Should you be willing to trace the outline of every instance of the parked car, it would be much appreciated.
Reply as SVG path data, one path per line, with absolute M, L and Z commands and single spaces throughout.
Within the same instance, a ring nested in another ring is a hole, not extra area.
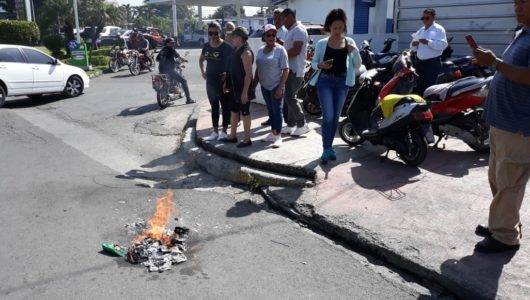
M 44 94 L 50 94 L 61 93 L 68 97 L 75 97 L 81 95 L 89 86 L 89 78 L 85 72 L 79 68 L 65 64 L 54 58 L 34 48 L 24 46 L 0 44 L 0 108 L 4 105 L 7 96 L 16 96 L 27 95 L 31 98 L 36 98 Z
M 196 30 L 196 31 L 185 33 L 179 37 L 179 42 L 184 45 L 198 45 L 202 46 L 207 40 L 208 42 L 208 36 L 207 31 L 203 30 Z
M 124 41 L 128 41 L 130 37 L 130 36 L 133 32 L 133 30 L 127 30 L 123 32 L 120 36 L 120 38 Z
M 105 26 L 100 34 L 99 35 L 101 39 L 101 37 L 114 36 L 118 36 L 121 29 L 120 27 L 114 26 Z

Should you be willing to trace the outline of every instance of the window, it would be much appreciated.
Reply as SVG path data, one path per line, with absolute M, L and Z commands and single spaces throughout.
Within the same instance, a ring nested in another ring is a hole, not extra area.
M 23 48 L 23 51 L 26 55 L 28 59 L 28 62 L 34 64 L 53 64 L 54 60 L 54 59 L 36 50 Z
M 16 48 L 3 48 L 5 49 L 0 49 L 0 62 L 12 62 L 25 63 L 25 61 L 22 55 L 18 49 Z

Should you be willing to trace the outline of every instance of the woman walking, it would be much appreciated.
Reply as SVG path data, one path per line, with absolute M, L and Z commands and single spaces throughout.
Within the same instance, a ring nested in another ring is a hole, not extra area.
M 253 97 L 253 90 L 251 89 L 252 81 L 252 67 L 254 55 L 247 42 L 248 38 L 248 31 L 242 27 L 236 27 L 232 33 L 232 41 L 234 48 L 234 53 L 230 59 L 228 76 L 229 76 L 230 89 L 231 123 L 230 136 L 221 140 L 228 143 L 237 143 L 237 129 L 240 119 L 240 115 L 243 122 L 244 132 L 244 140 L 236 146 L 240 148 L 251 146 L 252 144 L 250 133 L 251 126 L 250 105 L 250 101 Z
M 333 9 L 327 16 L 325 21 L 324 30 L 331 35 L 327 38 L 323 39 L 318 42 L 315 48 L 315 54 L 312 62 L 312 66 L 317 72 L 310 84 L 317 87 L 319 97 L 321 105 L 323 119 L 322 124 L 323 153 L 321 157 L 321 163 L 325 164 L 330 160 L 336 160 L 336 154 L 332 147 L 333 140 L 338 126 L 338 122 L 347 94 L 349 88 L 354 86 L 355 82 L 355 70 L 361 66 L 361 60 L 358 49 L 353 39 L 345 37 L 347 20 L 344 10 L 340 9 Z
M 276 42 L 277 28 L 271 24 L 267 24 L 264 28 L 262 39 L 266 44 L 260 48 L 256 57 L 256 70 L 254 80 L 254 87 L 259 82 L 261 86 L 262 93 L 266 103 L 272 132 L 263 141 L 274 143 L 272 147 L 277 148 L 281 146 L 282 142 L 281 132 L 283 119 L 282 118 L 282 101 L 285 89 L 285 85 L 289 74 L 288 59 L 287 52 L 284 47 Z
M 213 129 L 210 135 L 203 139 L 207 141 L 220 140 L 227 137 L 227 129 L 230 122 L 230 111 L 228 98 L 223 91 L 223 82 L 225 81 L 228 64 L 228 58 L 232 55 L 233 51 L 232 47 L 222 39 L 220 38 L 221 30 L 221 26 L 216 22 L 211 22 L 208 26 L 209 41 L 203 47 L 201 55 L 199 60 L 199 64 L 202 76 L 206 81 L 206 88 L 207 94 L 211 107 L 211 114 Z M 219 133 L 219 121 L 220 109 L 222 109 L 222 131 Z M 204 68 L 204 61 L 207 61 L 206 70 Z

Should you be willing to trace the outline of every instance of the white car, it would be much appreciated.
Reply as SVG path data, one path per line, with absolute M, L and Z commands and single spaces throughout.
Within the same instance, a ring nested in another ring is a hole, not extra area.
M 50 56 L 34 48 L 24 46 L 0 44 L 0 108 L 4 105 L 6 97 L 11 96 L 16 96 L 27 95 L 31 98 L 37 97 L 43 94 L 58 93 L 62 93 L 69 97 L 75 97 L 81 95 L 89 86 L 90 81 L 88 76 L 82 69 L 65 64 Z

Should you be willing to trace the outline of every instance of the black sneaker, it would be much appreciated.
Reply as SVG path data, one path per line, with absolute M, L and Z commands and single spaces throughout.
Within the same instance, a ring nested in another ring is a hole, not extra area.
M 240 142 L 237 146 L 239 148 L 243 148 L 248 147 L 252 145 L 252 142 L 250 141 L 244 141 Z
M 270 126 L 271 124 L 271 120 L 269 119 L 261 123 L 262 126 Z
M 187 99 L 186 104 L 192 104 L 196 103 L 196 101 L 192 99 Z
M 475 233 L 477 236 L 486 237 L 492 236 L 492 234 L 488 227 L 484 225 L 478 225 L 475 230 Z
M 475 250 L 482 253 L 497 253 L 509 251 L 517 251 L 520 247 L 520 245 L 511 245 L 505 244 L 499 241 L 498 241 L 492 237 L 487 237 L 482 241 L 480 242 L 475 245 Z

